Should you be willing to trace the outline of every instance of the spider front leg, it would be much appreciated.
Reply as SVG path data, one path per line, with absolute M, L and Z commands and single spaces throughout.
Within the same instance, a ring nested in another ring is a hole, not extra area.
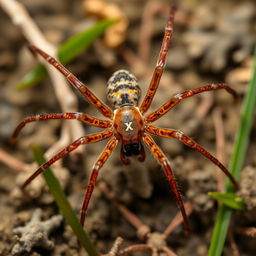
M 173 97 L 167 102 L 155 111 L 152 113 L 146 116 L 145 120 L 147 123 L 151 123 L 155 121 L 160 118 L 169 111 L 182 100 L 186 98 L 188 98 L 196 94 L 202 93 L 203 92 L 221 89 L 224 89 L 234 97 L 234 99 L 235 103 L 238 99 L 238 96 L 235 90 L 225 84 L 210 84 L 212 85 L 208 85 L 195 89 L 182 92 Z
M 163 72 L 166 64 L 166 61 L 170 42 L 173 31 L 173 27 L 174 15 L 176 8 L 171 6 L 169 18 L 166 25 L 165 32 L 160 52 L 158 58 L 157 62 L 150 85 L 142 103 L 140 107 L 140 111 L 142 115 L 143 114 L 147 111 L 150 106 L 157 89 Z
M 75 76 L 61 64 L 55 59 L 40 49 L 33 45 L 28 45 L 29 49 L 31 50 L 33 54 L 38 54 L 42 56 L 46 61 L 52 65 L 62 73 L 67 79 L 84 97 L 94 106 L 106 117 L 111 119 L 113 116 L 113 111 L 94 95 L 84 83 L 83 83 Z
M 108 143 L 105 148 L 103 152 L 101 154 L 94 165 L 88 184 L 87 188 L 82 207 L 80 219 L 80 223 L 83 227 L 84 223 L 85 217 L 89 202 L 95 186 L 99 172 L 102 167 L 110 156 L 113 151 L 117 145 L 118 141 L 117 138 L 112 138 Z
M 111 122 L 106 120 L 102 120 L 86 114 L 82 113 L 56 113 L 52 114 L 41 114 L 32 116 L 25 119 L 16 127 L 11 138 L 11 142 L 15 142 L 18 135 L 23 127 L 30 122 L 47 120 L 54 119 L 75 119 L 87 124 L 98 127 L 103 128 L 108 128 L 112 126 Z
M 90 144 L 103 140 L 107 139 L 113 136 L 113 131 L 109 130 L 107 130 L 100 133 L 93 134 L 81 137 L 73 142 L 61 151 L 58 153 L 45 163 L 40 166 L 23 184 L 20 189 L 25 189 L 26 186 L 40 174 L 53 164 L 55 162 L 60 159 L 64 157 L 72 151 L 76 149 L 78 146 L 86 144 Z
M 156 144 L 151 136 L 145 133 L 144 132 L 143 139 L 144 141 L 150 150 L 161 165 L 164 170 L 172 190 L 176 199 L 176 201 L 180 209 L 184 221 L 184 225 L 187 232 L 188 234 L 190 231 L 190 226 L 188 221 L 187 216 L 182 198 L 178 189 L 176 181 L 172 171 L 168 160 L 164 153 L 161 150 Z
M 166 129 L 159 128 L 154 126 L 148 126 L 144 129 L 148 132 L 154 135 L 155 135 L 168 138 L 173 138 L 177 139 L 181 141 L 188 146 L 197 151 L 207 158 L 222 170 L 224 173 L 231 181 L 236 188 L 238 188 L 238 185 L 234 178 L 221 162 L 219 162 L 217 158 L 216 158 L 211 154 L 203 148 L 200 145 L 190 138 L 182 133 L 181 131 Z

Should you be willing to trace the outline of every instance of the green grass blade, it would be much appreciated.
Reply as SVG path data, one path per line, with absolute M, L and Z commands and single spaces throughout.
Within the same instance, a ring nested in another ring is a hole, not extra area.
M 110 20 L 105 20 L 98 23 L 85 31 L 75 35 L 69 39 L 60 46 L 58 56 L 61 63 L 65 64 L 69 62 L 79 55 L 87 48 L 91 45 L 93 41 L 103 33 L 110 25 L 114 24 L 118 20 L 108 19 Z
M 16 88 L 18 90 L 22 90 L 30 87 L 38 83 L 45 77 L 46 77 L 47 73 L 47 72 L 44 66 L 43 65 L 39 65 L 32 71 L 28 73 L 23 77 L 21 81 Z
M 99 22 L 88 29 L 84 31 L 73 36 L 61 45 L 58 50 L 58 58 L 62 64 L 66 64 L 82 53 L 84 51 L 93 43 L 95 39 L 102 35 L 103 33 L 108 27 L 117 22 L 117 19 L 108 19 Z M 18 90 L 25 89 L 34 85 L 41 81 L 47 74 L 47 72 L 43 65 L 40 64 L 34 69 L 23 77 L 23 78 L 17 87 Z
M 53 196 L 59 208 L 67 222 L 69 224 L 76 235 L 82 246 L 83 246 L 90 256 L 99 256 L 99 254 L 91 242 L 88 236 L 83 229 L 80 224 L 63 191 L 58 181 L 54 175 L 50 168 L 48 168 L 43 172 L 43 176 L 48 186 L 50 192 Z M 43 152 L 39 146 L 33 146 L 33 151 L 34 157 L 38 164 L 40 165 L 46 162 L 46 161 L 43 156 Z
M 248 86 L 247 93 L 244 100 L 241 112 L 240 122 L 234 145 L 234 150 L 232 155 L 229 169 L 232 174 L 237 179 L 243 164 L 246 151 L 248 145 L 249 137 L 253 119 L 255 113 L 256 93 L 256 50 L 255 48 L 254 57 L 254 62 L 253 67 L 252 78 Z M 232 210 L 224 205 L 221 205 L 218 211 L 214 228 L 210 246 L 208 256 L 219 256 L 221 255 L 226 238 L 232 212 Z M 235 190 L 228 179 L 225 186 L 225 192 L 231 193 Z
M 224 205 L 225 205 L 233 209 L 238 210 L 245 210 L 246 208 L 246 206 L 242 197 L 238 196 L 237 196 L 233 193 L 227 193 L 213 192 L 209 192 L 208 195 L 209 195 L 213 198 L 217 200 Z

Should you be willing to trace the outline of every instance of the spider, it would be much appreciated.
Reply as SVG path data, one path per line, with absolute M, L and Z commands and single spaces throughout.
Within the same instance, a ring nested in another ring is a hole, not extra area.
M 172 97 L 164 104 L 152 113 L 146 115 L 157 89 L 166 64 L 167 55 L 170 41 L 173 31 L 173 25 L 175 8 L 171 6 L 169 17 L 166 25 L 161 48 L 148 90 L 140 106 L 138 106 L 141 92 L 136 77 L 128 71 L 124 70 L 116 71 L 110 78 L 107 84 L 107 97 L 115 109 L 113 111 L 92 93 L 87 86 L 76 77 L 55 59 L 32 44 L 28 46 L 32 53 L 38 54 L 62 73 L 71 84 L 96 108 L 109 120 L 102 120 L 84 113 L 66 113 L 44 114 L 34 115 L 23 120 L 15 129 L 12 138 L 14 141 L 22 128 L 28 123 L 35 121 L 39 121 L 53 119 L 75 119 L 82 122 L 96 127 L 105 128 L 102 132 L 86 135 L 79 138 L 73 142 L 42 165 L 27 179 L 21 187 L 23 190 L 34 179 L 46 169 L 58 160 L 64 157 L 81 145 L 95 143 L 104 140 L 109 139 L 108 143 L 94 164 L 85 195 L 81 211 L 80 220 L 81 225 L 83 226 L 88 205 L 96 183 L 99 172 L 114 150 L 119 142 L 121 143 L 120 159 L 125 165 L 129 164 L 129 157 L 136 156 L 142 163 L 145 159 L 144 143 L 147 146 L 162 167 L 167 177 L 170 186 L 173 192 L 179 208 L 182 214 L 186 231 L 190 233 L 190 228 L 188 220 L 181 195 L 179 191 L 169 162 L 166 156 L 154 141 L 151 135 L 175 139 L 179 140 L 189 147 L 193 148 L 207 158 L 222 170 L 231 181 L 235 187 L 238 187 L 237 183 L 233 177 L 225 167 L 215 157 L 193 140 L 178 130 L 165 129 L 150 125 L 163 116 L 184 99 L 188 98 L 200 93 L 220 89 L 224 89 L 237 100 L 237 93 L 227 85 L 222 83 L 208 85 L 195 89 L 182 92 Z

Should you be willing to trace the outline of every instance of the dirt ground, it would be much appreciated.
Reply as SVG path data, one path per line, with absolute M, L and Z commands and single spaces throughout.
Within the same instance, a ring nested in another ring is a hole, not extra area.
M 19 239 L 19 235 L 15 235 L 13 230 L 28 223 L 37 208 L 42 209 L 42 219 L 46 220 L 60 213 L 40 176 L 31 183 L 28 195 L 23 196 L 17 187 L 27 175 L 36 169 L 31 149 L 31 144 L 38 144 L 46 151 L 58 142 L 63 130 L 63 121 L 53 120 L 28 124 L 22 131 L 15 145 L 10 145 L 9 140 L 16 125 L 28 116 L 41 113 L 61 113 L 62 109 L 49 78 L 30 88 L 22 90 L 15 89 L 19 82 L 26 73 L 36 66 L 37 60 L 27 51 L 26 40 L 22 33 L 12 22 L 8 15 L 0 8 L 0 151 L 0 255 L 16 255 L 13 250 Z M 181 0 L 178 5 L 166 68 L 159 87 L 148 113 L 152 112 L 171 97 L 181 92 L 208 84 L 226 82 L 239 93 L 239 97 L 243 99 L 250 76 L 253 48 L 255 44 L 256 20 L 256 6 L 255 1 L 216 0 L 200 1 Z M 138 217 L 156 235 L 163 232 L 179 211 L 163 171 L 150 152 L 146 149 L 146 161 L 141 163 L 132 158 L 131 164 L 125 167 L 120 159 L 120 145 L 102 168 L 99 180 L 111 190 L 108 196 L 104 195 L 101 185 L 96 187 L 91 200 L 85 223 L 85 229 L 100 252 L 108 253 L 117 237 L 123 237 L 122 249 L 132 245 L 146 243 L 137 236 L 139 231 L 130 224 L 120 212 L 120 205 L 125 207 Z M 83 81 L 101 99 L 106 102 L 106 84 L 110 76 L 118 69 L 128 69 L 137 76 L 143 95 L 146 93 L 157 59 L 171 2 L 166 0 L 156 1 L 132 0 L 128 1 L 110 0 L 103 4 L 113 3 L 119 15 L 129 24 L 121 33 L 117 32 L 121 40 L 115 47 L 105 37 L 98 38 L 89 49 L 66 66 Z M 221 170 L 197 152 L 177 141 L 158 137 L 153 137 L 169 159 L 184 200 L 192 212 L 188 218 L 193 232 L 187 237 L 182 224 L 178 225 L 169 235 L 164 244 L 155 246 L 161 248 L 170 248 L 156 255 L 205 256 L 208 250 L 218 206 L 216 202 L 208 196 L 207 192 L 221 190 L 224 178 L 220 175 Z M 232 98 L 224 89 L 213 92 L 205 93 L 184 100 L 167 114 L 156 122 L 156 126 L 181 130 L 218 158 L 224 165 L 228 166 L 238 125 L 241 103 L 233 104 Z M 54 0 L 21 0 L 49 42 L 58 45 L 74 34 L 89 27 L 105 15 L 99 13 L 97 18 L 85 8 L 86 1 Z M 240 194 L 245 197 L 248 210 L 234 213 L 228 238 L 222 255 L 251 256 L 256 255 L 256 231 L 249 236 L 243 233 L 245 228 L 255 228 L 256 218 L 256 189 L 256 160 L 255 155 L 256 127 L 254 122 L 250 143 L 239 183 L 241 187 Z M 56 164 L 54 168 L 73 207 L 79 215 L 87 183 L 93 164 L 107 142 L 100 142 L 85 147 Z M 54 244 L 47 249 L 37 246 L 26 255 L 49 255 L 53 256 L 76 255 L 87 255 L 84 251 L 78 249 L 75 236 L 64 221 L 48 235 Z M 79 105 L 79 111 L 104 119 L 97 110 L 72 88 Z M 94 133 L 102 129 L 83 125 L 83 134 Z M 129 255 L 151 255 L 150 250 L 139 252 L 133 252 Z M 2 156 L 2 150 L 12 157 L 8 164 L 6 156 Z M 60 101 L 65 102 L 67 95 L 63 94 Z M 109 202 L 109 195 L 117 203 Z M 68 137 L 67 144 L 72 141 Z M 73 124 L 78 122 L 69 120 Z

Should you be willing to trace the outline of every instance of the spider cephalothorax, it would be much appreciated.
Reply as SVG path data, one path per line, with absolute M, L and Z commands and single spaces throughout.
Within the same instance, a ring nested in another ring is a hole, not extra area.
M 160 118 L 184 99 L 199 93 L 220 89 L 224 89 L 237 98 L 236 92 L 231 88 L 225 84 L 211 84 L 192 90 L 182 92 L 171 98 L 164 104 L 152 113 L 146 115 L 157 89 L 166 63 L 166 59 L 173 30 L 174 8 L 171 8 L 169 18 L 166 27 L 161 49 L 157 60 L 157 64 L 155 69 L 147 92 L 139 108 L 138 103 L 140 96 L 140 90 L 136 77 L 126 70 L 120 70 L 114 73 L 108 82 L 107 91 L 107 97 L 114 107 L 114 112 L 93 94 L 85 84 L 84 84 L 56 60 L 35 46 L 31 45 L 29 47 L 32 52 L 40 55 L 61 72 L 74 87 L 94 106 L 109 120 L 103 120 L 96 118 L 84 113 L 65 113 L 36 115 L 23 120 L 17 127 L 14 132 L 12 139 L 15 140 L 21 129 L 28 123 L 34 121 L 53 119 L 75 119 L 84 123 L 101 128 L 106 128 L 103 132 L 87 135 L 77 139 L 38 168 L 25 182 L 22 186 L 22 190 L 37 176 L 59 159 L 62 158 L 81 145 L 94 143 L 102 140 L 109 139 L 109 140 L 104 150 L 94 164 L 83 203 L 82 208 L 80 222 L 83 226 L 86 212 L 99 172 L 119 142 L 122 144 L 120 157 L 124 164 L 129 164 L 129 156 L 138 156 L 139 161 L 144 161 L 145 155 L 143 144 L 147 146 L 162 167 L 165 173 L 183 217 L 185 228 L 189 231 L 189 224 L 181 196 L 179 191 L 168 159 L 154 141 L 151 135 L 161 136 L 161 137 L 177 139 L 200 153 L 211 161 L 221 169 L 237 188 L 237 183 L 233 177 L 223 165 L 212 155 L 193 140 L 180 131 L 169 129 L 158 128 L 150 124 Z
M 140 155 L 139 160 L 142 161 L 145 159 L 144 149 L 141 143 L 144 127 L 144 121 L 142 116 L 139 111 L 138 107 L 132 105 L 130 106 L 125 106 L 118 108 L 114 111 L 114 118 L 113 120 L 116 137 L 120 140 L 122 144 L 121 149 L 121 159 L 126 165 L 130 162 L 126 157 L 134 155 Z

